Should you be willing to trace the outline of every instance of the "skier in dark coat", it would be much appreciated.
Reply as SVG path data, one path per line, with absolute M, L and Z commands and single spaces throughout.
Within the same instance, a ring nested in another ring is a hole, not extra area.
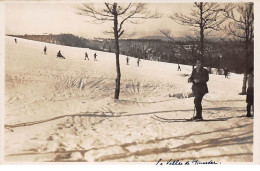
M 228 69 L 226 68 L 225 67 L 224 72 L 225 78 L 228 78 Z
M 97 58 L 97 54 L 95 52 L 94 57 L 94 61 L 97 61 L 96 56 Z
M 249 71 L 248 80 L 247 79 L 248 83 L 247 81 L 248 86 L 247 91 L 246 101 L 247 103 L 247 115 L 245 116 L 250 117 L 252 116 L 251 113 L 251 107 L 253 106 L 254 100 L 254 75 L 253 71 L 254 71 L 252 67 Z
M 17 39 L 15 37 L 14 41 L 15 39 L 15 43 L 17 43 Z
M 179 64 L 178 65 L 178 70 L 176 71 L 181 71 L 181 68 Z
M 45 45 L 44 49 L 44 53 L 46 56 L 47 52 L 47 47 Z
M 202 107 L 201 103 L 204 95 L 207 93 L 208 93 L 208 88 L 206 83 L 209 79 L 209 75 L 207 70 L 202 67 L 202 64 L 200 60 L 197 60 L 195 69 L 193 69 L 191 76 L 188 80 L 188 82 L 192 82 L 193 83 L 192 88 L 192 92 L 195 97 L 194 100 L 194 102 L 196 110 L 196 116 L 191 119 L 193 120 L 199 120 L 203 119 L 202 116 Z
M 129 65 L 129 57 L 126 58 L 127 65 Z
M 141 61 L 139 57 L 137 61 L 137 65 L 139 68 L 140 61 Z
M 89 60 L 87 52 L 85 52 L 85 61 L 87 57 L 88 61 Z
M 61 54 L 60 49 L 58 53 L 57 52 L 57 57 L 65 59 L 65 57 Z

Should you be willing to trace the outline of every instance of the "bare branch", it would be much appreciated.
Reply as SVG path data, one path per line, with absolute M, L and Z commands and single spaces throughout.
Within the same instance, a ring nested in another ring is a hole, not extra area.
M 126 20 L 134 16 L 137 12 L 137 7 L 136 10 L 132 12 L 132 13 L 122 20 L 119 27 L 118 32 L 121 32 L 122 26 Z
M 95 8 L 93 4 L 82 4 L 78 9 L 78 10 L 77 14 L 90 17 L 90 18 L 95 19 L 91 22 L 96 23 L 103 23 L 107 21 L 114 21 L 114 19 L 115 15 L 118 19 L 118 27 L 117 31 L 120 36 L 124 33 L 123 28 L 123 24 L 127 21 L 134 24 L 138 24 L 142 23 L 140 19 L 149 19 L 158 18 L 162 16 L 156 11 L 153 13 L 145 8 L 146 4 L 142 3 L 129 3 L 127 6 L 123 7 L 120 5 L 116 5 L 115 7 L 115 4 L 105 3 L 105 7 L 103 9 L 97 8 Z
M 229 19 L 230 20 L 229 24 L 224 27 L 223 31 L 229 36 L 237 37 L 238 38 L 245 41 L 252 41 L 254 36 L 253 34 L 254 22 L 254 17 L 253 4 L 251 3 L 244 3 L 246 4 L 239 5 L 235 7 L 230 8 L 226 8 L 229 9 L 225 11 L 225 17 Z M 240 13 L 240 16 L 236 15 L 235 17 L 234 12 L 234 10 L 236 10 L 239 15 Z
M 175 41 L 173 35 L 172 35 L 170 30 L 162 29 L 159 31 L 166 37 L 170 40 L 173 41 Z
M 130 5 L 126 8 L 126 9 L 131 11 L 128 13 L 127 13 L 126 17 L 122 19 L 121 23 L 120 21 L 118 32 L 121 32 L 123 24 L 124 24 L 126 20 L 135 19 L 146 19 L 159 18 L 160 16 L 157 12 L 157 11 L 153 14 L 151 14 L 149 10 L 148 12 L 145 8 L 145 4 L 132 4 Z M 130 22 L 135 24 L 139 24 L 141 22 L 135 21 L 137 22 L 133 21 L 130 21 Z M 126 14 L 126 12 L 125 10 L 119 15 Z M 135 8 L 131 10 L 130 9 L 130 8 Z
M 121 11 L 123 12 L 118 13 L 118 16 L 125 14 L 129 9 L 131 7 L 132 3 L 131 3 L 124 9 L 126 10 Z
M 127 33 L 125 32 L 119 37 L 122 38 L 131 38 L 136 35 L 136 32 Z
M 199 19 L 193 16 L 184 16 L 182 13 L 178 14 L 180 13 L 174 13 L 169 17 L 177 23 L 183 25 L 189 25 L 195 27 L 199 27 L 200 21 Z
M 112 15 L 113 13 L 113 12 L 111 8 L 109 7 L 109 3 L 105 3 L 106 6 L 108 10 Z
M 123 29 L 119 34 L 118 36 L 119 38 L 123 35 L 124 31 Z
M 113 21 L 113 18 L 114 16 L 104 10 L 100 10 L 96 9 L 90 4 L 82 4 L 82 7 L 79 7 L 78 10 L 77 14 L 79 15 L 88 16 L 95 19 L 95 20 L 106 21 Z
M 220 7 L 217 3 L 204 3 L 200 2 L 200 3 L 195 2 L 194 5 L 194 9 L 192 9 L 192 11 L 191 15 L 184 15 L 181 13 L 174 13 L 169 17 L 177 23 L 183 25 L 188 25 L 197 28 L 207 29 L 211 29 L 219 31 L 220 30 L 219 27 L 226 19 L 226 17 L 221 17 L 220 12 L 222 12 L 226 9 Z

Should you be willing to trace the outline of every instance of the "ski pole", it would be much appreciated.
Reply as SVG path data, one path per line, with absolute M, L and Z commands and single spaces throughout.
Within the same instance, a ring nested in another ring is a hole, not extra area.
M 195 111 L 195 105 L 194 108 L 193 117 L 194 119 Z

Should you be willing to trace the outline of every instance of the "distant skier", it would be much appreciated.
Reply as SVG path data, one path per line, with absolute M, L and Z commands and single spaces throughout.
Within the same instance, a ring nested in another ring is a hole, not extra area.
M 226 68 L 225 67 L 224 72 L 225 78 L 228 78 L 228 69 Z
M 127 65 L 129 65 L 129 57 L 126 58 Z
M 97 58 L 97 54 L 95 52 L 94 57 L 94 61 L 97 61 L 96 56 Z
M 87 52 L 85 52 L 85 61 L 87 57 L 88 61 L 89 60 Z
M 44 54 L 47 55 L 47 47 L 45 45 L 44 50 Z
M 17 39 L 16 38 L 14 39 L 16 44 L 17 44 Z
M 65 58 L 62 54 L 61 55 L 60 49 L 58 53 L 57 52 L 57 57 L 60 58 L 66 59 Z
M 254 101 L 254 70 L 252 67 L 249 71 L 249 73 L 247 81 L 248 86 L 247 91 L 246 101 L 247 103 L 247 115 L 245 116 L 250 117 L 252 116 L 251 113 L 251 107 L 255 105 L 253 105 Z
M 202 67 L 202 64 L 200 60 L 197 60 L 195 69 L 193 69 L 191 76 L 188 80 L 189 84 L 191 82 L 193 83 L 192 88 L 192 92 L 195 97 L 194 100 L 194 102 L 196 110 L 196 116 L 195 116 L 190 119 L 194 120 L 201 120 L 203 119 L 202 114 L 202 107 L 201 103 L 204 95 L 207 93 L 208 93 L 208 88 L 206 83 L 209 79 L 209 75 L 207 70 Z
M 137 65 L 139 68 L 140 61 L 141 61 L 139 57 L 137 60 Z
M 178 70 L 176 71 L 181 71 L 181 68 L 179 64 L 178 65 Z

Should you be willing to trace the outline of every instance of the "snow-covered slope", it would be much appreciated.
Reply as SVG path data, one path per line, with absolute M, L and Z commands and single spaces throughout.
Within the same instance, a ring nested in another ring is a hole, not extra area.
M 202 161 L 214 160 L 218 162 L 252 162 L 253 119 L 239 116 L 245 115 L 245 96 L 238 95 L 241 89 L 242 75 L 232 74 L 229 80 L 219 75 L 211 75 L 208 84 L 210 93 L 205 96 L 203 102 L 203 117 L 209 122 L 180 122 L 174 119 L 192 118 L 193 112 L 193 98 L 186 98 L 191 92 L 191 84 L 186 83 L 192 67 L 181 65 L 182 71 L 177 71 L 177 64 L 141 60 L 141 66 L 137 67 L 137 59 L 130 57 L 130 65 L 126 65 L 126 56 L 120 55 L 122 76 L 120 100 L 113 100 L 116 74 L 115 59 L 115 54 L 87 49 L 63 46 L 21 39 L 15 45 L 13 37 L 6 37 L 5 91 L 6 113 L 5 117 L 6 127 L 5 145 L 7 161 L 101 161 L 110 162 L 120 161 L 137 162 L 141 161 L 148 162 L 155 162 L 160 158 L 166 160 L 171 159 L 179 159 L 188 160 L 196 158 Z M 55 58 L 58 50 L 65 56 L 66 60 Z M 84 55 L 87 50 L 90 60 L 84 60 Z M 43 55 L 43 47 L 47 45 L 47 55 Z M 98 62 L 93 60 L 93 53 L 97 53 Z M 170 93 L 176 97 L 169 97 Z

